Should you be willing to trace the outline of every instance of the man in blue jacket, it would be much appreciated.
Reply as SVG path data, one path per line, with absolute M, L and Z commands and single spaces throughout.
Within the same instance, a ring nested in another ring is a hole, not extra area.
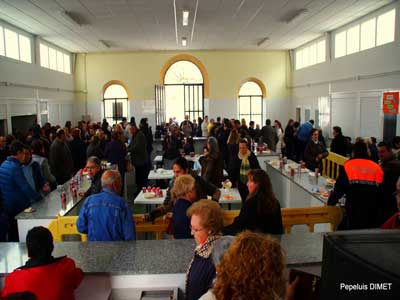
M 133 216 L 125 200 L 119 196 L 121 190 L 122 182 L 119 172 L 114 170 L 108 170 L 103 173 L 101 180 L 103 190 L 101 193 L 92 195 L 88 197 L 81 208 L 79 217 L 77 221 L 77 228 L 79 232 L 88 234 L 88 241 L 110 241 L 131 240 L 135 240 L 135 225 L 133 221 Z
M 8 241 L 18 241 L 18 234 L 17 223 L 15 219 L 15 216 L 30 206 L 33 202 L 38 201 L 42 196 L 30 187 L 24 175 L 21 164 L 25 159 L 24 146 L 20 141 L 15 141 L 11 143 L 9 150 L 11 155 L 0 165 L 0 189 L 2 194 L 4 211 L 8 217 L 9 224 L 8 237 Z
M 297 152 L 297 157 L 298 161 L 302 160 L 303 158 L 305 149 L 307 145 L 311 138 L 311 132 L 313 128 L 314 124 L 314 120 L 310 120 L 300 125 L 297 134 L 298 147 Z

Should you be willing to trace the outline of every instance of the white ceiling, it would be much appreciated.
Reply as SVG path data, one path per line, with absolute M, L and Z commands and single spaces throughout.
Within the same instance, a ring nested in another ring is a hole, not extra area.
M 174 0 L 0 0 L 0 19 L 27 31 L 72 52 L 97 52 L 139 50 L 225 49 L 258 50 L 292 49 L 297 47 L 320 36 L 325 32 L 335 29 L 394 1 L 390 0 Z M 307 9 L 308 13 L 297 21 L 287 24 L 286 20 L 300 9 Z M 67 11 L 77 16 L 84 25 L 74 24 L 62 15 L 61 11 Z M 189 26 L 182 27 L 182 9 L 190 10 Z M 183 36 L 188 38 L 188 47 L 182 47 L 180 41 Z M 112 48 L 108 48 L 98 41 L 103 40 L 110 44 Z M 256 44 L 265 37 L 270 38 L 260 46 Z M 176 8 L 177 23 L 175 31 L 174 4 Z

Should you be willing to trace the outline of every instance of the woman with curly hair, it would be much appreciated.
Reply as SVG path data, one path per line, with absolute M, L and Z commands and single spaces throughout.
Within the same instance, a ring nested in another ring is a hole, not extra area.
M 240 211 L 239 216 L 235 218 L 232 224 L 225 227 L 223 230 L 224 235 L 234 235 L 245 230 L 257 231 L 265 233 L 276 234 L 283 234 L 283 228 L 280 205 L 273 192 L 271 182 L 269 177 L 265 171 L 260 169 L 252 170 L 248 173 L 247 185 L 249 192 L 249 194 Z
M 284 254 L 278 241 L 267 235 L 246 231 L 238 235 L 224 255 L 221 262 L 217 267 L 217 275 L 212 292 L 203 296 L 201 300 L 211 299 L 216 300 L 242 300 L 246 299 L 269 300 L 284 299 L 289 300 L 293 300 L 295 286 L 297 285 L 298 279 L 285 288 L 286 282 L 284 268 L 285 270 Z
M 191 233 L 194 237 L 196 243 L 196 247 L 194 252 L 194 256 L 188 268 L 186 280 L 186 287 L 185 300 L 197 300 L 211 288 L 214 279 L 216 275 L 214 261 L 213 263 L 212 254 L 216 242 L 221 238 L 220 232 L 223 225 L 223 213 L 221 208 L 217 202 L 210 200 L 200 200 L 200 201 L 193 203 L 191 207 L 188 209 L 187 214 L 191 219 L 190 221 Z

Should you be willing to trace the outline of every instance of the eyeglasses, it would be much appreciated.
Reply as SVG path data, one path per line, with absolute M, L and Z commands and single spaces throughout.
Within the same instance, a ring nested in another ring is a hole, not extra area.
M 189 226 L 192 234 L 205 230 L 204 228 L 202 229 L 193 229 L 191 225 Z

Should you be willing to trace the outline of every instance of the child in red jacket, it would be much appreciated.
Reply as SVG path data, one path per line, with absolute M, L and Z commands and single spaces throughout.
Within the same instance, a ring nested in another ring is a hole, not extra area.
M 54 248 L 51 232 L 46 227 L 35 227 L 28 232 L 26 241 L 29 259 L 25 265 L 15 270 L 6 277 L 4 289 L 1 293 L 1 297 L 5 297 L 11 294 L 17 293 L 28 292 L 36 296 L 36 299 L 45 300 L 69 300 L 74 299 L 74 291 L 80 284 L 83 278 L 83 274 L 82 270 L 76 267 L 74 261 L 66 256 L 55 258 L 51 255 Z

